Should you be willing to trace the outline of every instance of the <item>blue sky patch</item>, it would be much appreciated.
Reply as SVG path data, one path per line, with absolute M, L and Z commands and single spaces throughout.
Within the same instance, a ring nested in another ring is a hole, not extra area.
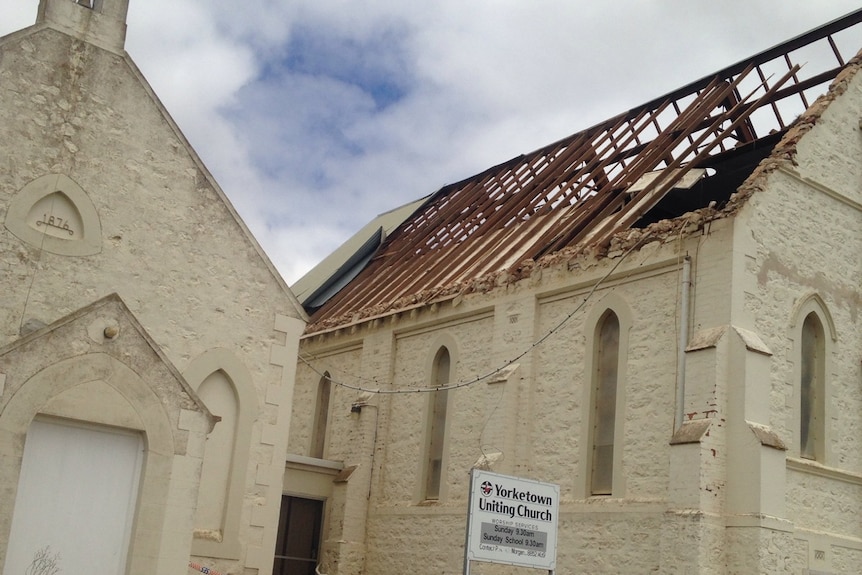
M 359 39 L 340 36 L 332 31 L 301 25 L 293 30 L 285 51 L 285 57 L 280 61 L 271 63 L 264 71 L 264 82 L 268 76 L 286 73 L 329 78 L 359 88 L 373 99 L 378 110 L 382 110 L 402 100 L 408 93 L 411 82 L 410 68 L 405 47 L 407 32 L 389 28 L 372 37 Z

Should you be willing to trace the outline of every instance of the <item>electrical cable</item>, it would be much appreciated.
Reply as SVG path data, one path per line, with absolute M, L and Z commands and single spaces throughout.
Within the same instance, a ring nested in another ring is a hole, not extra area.
M 26 310 L 29 305 L 37 274 L 41 263 L 44 245 L 47 234 L 47 227 L 42 233 L 35 257 L 32 261 L 35 263 L 32 276 L 28 288 L 24 304 L 21 311 L 21 319 L 19 325 L 19 335 L 23 328 L 26 318 Z M 53 218 L 54 201 L 52 200 L 49 207 L 50 218 Z M 54 185 L 54 189 L 58 189 L 56 182 L 60 179 L 58 176 Z M 47 222 L 47 215 L 45 217 Z
M 612 267 L 600 278 L 596 282 L 580 303 L 551 329 L 523 351 L 493 370 L 469 379 L 437 387 L 420 387 L 392 389 L 371 388 L 329 378 L 331 383 L 344 388 L 372 394 L 403 394 L 424 393 L 465 388 L 473 385 L 498 374 L 520 360 L 560 330 L 581 310 L 604 282 L 616 271 L 623 261 L 645 241 L 651 234 L 643 233 L 641 237 L 621 255 Z M 335 370 L 329 369 L 320 371 L 309 362 L 319 359 L 314 357 L 307 359 L 300 354 L 298 359 L 315 373 L 326 378 L 325 372 L 331 372 Z M 395 384 L 390 382 L 390 386 Z

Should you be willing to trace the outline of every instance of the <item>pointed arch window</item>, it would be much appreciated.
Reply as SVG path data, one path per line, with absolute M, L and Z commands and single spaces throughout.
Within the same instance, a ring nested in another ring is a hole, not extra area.
M 448 389 L 438 389 L 430 394 L 428 413 L 427 447 L 426 445 L 427 460 L 425 467 L 424 490 L 424 500 L 439 500 L 444 476 L 443 465 L 445 451 L 446 427 L 446 422 L 448 407 Z M 450 379 L 450 355 L 447 348 L 443 347 L 438 352 L 434 361 L 432 373 L 432 385 L 439 388 L 448 384 Z
M 313 457 L 321 459 L 324 457 L 327 436 L 328 418 L 331 390 L 331 380 L 330 375 L 327 371 L 319 382 L 318 387 L 312 432 L 310 454 Z
M 799 430 L 800 446 L 800 456 L 807 459 L 822 460 L 824 425 L 825 354 L 825 335 L 823 326 L 816 313 L 810 312 L 803 321 L 800 342 L 800 421 Z
M 591 434 L 591 448 L 589 495 L 611 495 L 613 483 L 615 437 L 620 346 L 620 324 L 617 315 L 609 310 L 602 317 L 597 327 L 591 410 L 592 425 Z

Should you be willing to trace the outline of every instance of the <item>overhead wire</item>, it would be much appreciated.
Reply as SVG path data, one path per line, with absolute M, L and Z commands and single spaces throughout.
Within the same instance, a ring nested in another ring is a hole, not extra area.
M 563 328 L 586 304 L 605 281 L 617 270 L 624 260 L 644 242 L 651 234 L 643 233 L 641 237 L 624 252 L 604 275 L 598 279 L 580 303 L 547 332 L 516 356 L 490 371 L 469 379 L 437 387 L 418 386 L 407 388 L 394 388 L 394 382 L 387 382 L 391 389 L 373 388 L 346 382 L 327 376 L 326 372 L 338 371 L 330 368 L 322 370 L 317 369 L 311 362 L 320 359 L 313 356 L 308 359 L 301 354 L 299 356 L 300 361 L 321 377 L 327 377 L 332 384 L 351 390 L 373 394 L 404 394 L 427 393 L 465 388 L 476 384 L 499 374 L 523 358 Z M 358 381 L 364 378 L 347 374 Z
M 426 393 L 437 391 L 458 389 L 473 385 L 498 374 L 520 360 L 565 326 L 572 317 L 579 312 L 599 288 L 616 270 L 627 257 L 631 253 L 641 245 L 651 234 L 644 232 L 641 237 L 620 256 L 608 272 L 598 280 L 580 303 L 549 331 L 516 356 L 490 371 L 469 379 L 437 387 L 418 386 L 411 388 L 394 388 L 394 382 L 387 383 L 392 389 L 382 389 L 378 383 L 376 388 L 330 379 L 332 383 L 345 388 L 372 394 L 393 394 Z M 751 105 L 755 105 L 765 98 L 787 79 L 787 75 L 775 86 L 768 88 L 768 82 L 772 75 L 767 78 L 761 76 L 761 82 L 747 95 L 740 99 L 739 104 L 749 101 L 761 87 L 767 92 Z M 742 116 L 732 121 L 730 127 L 723 127 L 718 137 L 724 138 L 737 123 L 742 121 Z M 325 376 L 310 363 L 317 358 L 308 359 L 300 355 L 299 359 L 315 372 Z M 682 160 L 680 156 L 667 168 L 677 168 Z M 707 136 L 701 135 L 696 142 L 689 137 L 692 147 L 699 143 Z M 694 159 L 708 152 L 708 148 L 698 151 Z M 799 68 L 795 65 L 788 74 L 794 74 Z M 735 79 L 734 84 L 738 83 L 747 72 Z M 718 123 L 713 126 L 718 128 Z
M 597 281 L 581 302 L 555 326 L 516 356 L 490 371 L 469 379 L 438 387 L 417 386 L 413 388 L 394 388 L 392 381 L 388 384 L 393 389 L 372 388 L 341 381 L 330 380 L 335 384 L 345 388 L 375 394 L 384 394 L 427 393 L 440 390 L 452 390 L 470 386 L 496 375 L 518 361 L 555 334 L 576 314 L 580 311 L 598 289 L 616 270 L 627 257 L 631 253 L 641 245 L 650 234 L 645 232 L 640 238 L 621 255 L 607 273 Z M 756 89 L 740 101 L 747 102 L 760 86 L 765 86 L 766 79 L 763 79 Z M 322 376 L 323 374 L 312 366 L 309 360 L 304 357 L 300 356 L 300 360 Z M 677 158 L 669 167 L 677 167 L 682 158 Z M 726 134 L 734 124 L 741 120 L 737 119 L 730 127 L 724 128 L 722 134 Z M 698 155 L 706 154 L 706 150 L 701 150 Z M 644 194 L 646 189 L 639 193 Z
M 37 275 L 39 272 L 47 234 L 47 225 L 42 233 L 38 246 L 36 246 L 36 252 L 35 256 L 32 260 L 34 264 L 32 275 L 30 279 L 24 303 L 21 310 L 21 316 L 19 324 L 19 334 L 23 332 L 24 325 L 27 320 L 26 316 L 28 306 L 29 306 Z M 52 219 L 54 215 L 54 201 L 52 200 L 49 205 L 49 213 L 43 216 L 47 222 L 49 215 Z M 54 188 L 56 189 L 56 179 Z

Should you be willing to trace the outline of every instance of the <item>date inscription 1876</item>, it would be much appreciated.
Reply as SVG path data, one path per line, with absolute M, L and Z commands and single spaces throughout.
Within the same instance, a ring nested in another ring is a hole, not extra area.
M 36 221 L 36 225 L 40 227 L 42 226 L 55 228 L 67 232 L 70 236 L 74 236 L 74 231 L 69 228 L 69 222 L 60 217 L 51 215 L 51 217 L 44 213 L 42 219 Z

